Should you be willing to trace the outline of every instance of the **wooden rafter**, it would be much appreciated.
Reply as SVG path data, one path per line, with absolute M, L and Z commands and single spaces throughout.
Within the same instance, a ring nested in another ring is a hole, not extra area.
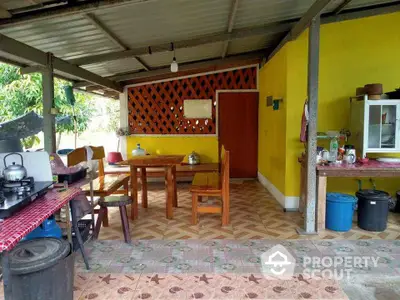
M 333 14 L 337 15 L 342 12 L 345 7 L 353 0 L 343 0 L 343 2 L 337 6 L 333 12 Z
M 44 52 L 28 45 L 10 38 L 0 33 L 0 51 L 7 53 L 41 66 L 47 66 L 47 53 Z M 71 75 L 104 87 L 121 93 L 123 90 L 120 84 L 79 67 L 57 57 L 53 57 L 53 68 L 63 73 Z
M 231 9 L 229 14 L 228 23 L 228 27 L 227 31 L 228 33 L 232 32 L 234 25 L 235 19 L 239 4 L 239 0 L 232 0 L 232 4 Z M 227 54 L 227 53 L 229 45 L 229 41 L 225 41 L 223 46 L 222 57 L 223 59 Z
M 109 30 L 94 14 L 90 13 L 89 13 L 85 15 L 85 16 L 89 22 L 99 30 L 112 42 L 122 50 L 124 51 L 126 50 L 130 50 L 120 39 L 117 35 Z M 143 62 L 143 60 L 136 56 L 133 56 L 136 61 L 146 70 L 149 72 L 150 68 L 147 64 Z
M 296 39 L 309 25 L 313 19 L 321 14 L 323 10 L 332 0 L 316 0 L 311 6 L 308 10 L 303 16 L 291 29 L 274 50 L 268 57 L 270 60 L 288 41 Z

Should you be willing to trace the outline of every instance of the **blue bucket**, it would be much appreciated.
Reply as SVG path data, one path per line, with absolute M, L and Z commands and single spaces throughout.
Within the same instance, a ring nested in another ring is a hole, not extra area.
M 357 200 L 357 198 L 351 195 L 339 193 L 327 193 L 326 214 L 326 228 L 331 230 L 344 232 L 349 231 L 352 227 L 352 221 L 355 208 Z

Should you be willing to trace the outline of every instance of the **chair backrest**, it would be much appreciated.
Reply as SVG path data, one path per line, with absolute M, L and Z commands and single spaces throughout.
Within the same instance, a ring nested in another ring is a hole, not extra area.
M 67 163 L 68 167 L 77 165 L 78 164 L 83 162 L 87 162 L 87 154 L 86 147 L 80 147 L 82 148 L 77 148 L 68 154 L 67 155 Z M 104 164 L 103 159 L 105 158 L 105 154 L 104 147 L 102 146 L 97 147 L 91 146 L 90 147 L 93 152 L 92 160 L 97 160 L 98 164 L 99 176 L 104 176 Z
M 221 181 L 223 191 L 225 190 L 229 191 L 229 180 L 230 176 L 229 167 L 229 151 L 226 151 L 223 145 L 221 148 L 221 159 L 220 168 L 222 183 Z

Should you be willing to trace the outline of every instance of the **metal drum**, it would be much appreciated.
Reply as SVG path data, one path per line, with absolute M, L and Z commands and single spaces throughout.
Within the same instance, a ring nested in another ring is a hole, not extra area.
M 19 243 L 9 254 L 10 264 L 10 272 L 9 285 L 5 290 L 5 298 L 16 300 L 73 300 L 74 255 L 71 254 L 70 244 L 64 240 L 53 238 L 39 238 Z

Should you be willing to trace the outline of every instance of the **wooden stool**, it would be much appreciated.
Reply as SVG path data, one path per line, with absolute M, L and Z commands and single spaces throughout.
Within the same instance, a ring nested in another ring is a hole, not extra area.
M 130 243 L 131 239 L 129 229 L 129 221 L 128 221 L 126 205 L 132 204 L 132 199 L 128 196 L 124 195 L 122 196 L 107 196 L 100 200 L 99 204 L 100 208 L 95 228 L 94 236 L 97 240 L 100 230 L 101 224 L 103 220 L 106 215 L 108 207 L 119 207 L 121 218 L 122 225 L 125 241 L 126 243 Z

